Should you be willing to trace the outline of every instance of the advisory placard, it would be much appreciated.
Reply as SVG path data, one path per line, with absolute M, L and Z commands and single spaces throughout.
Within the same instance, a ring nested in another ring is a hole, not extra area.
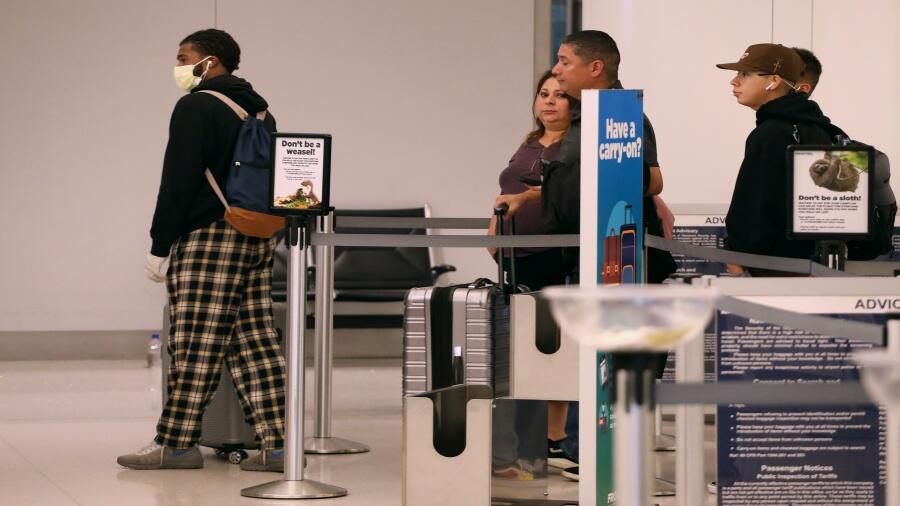
M 718 506 L 730 506 L 752 504 L 855 505 L 884 506 L 884 473 L 885 417 L 877 406 L 862 403 L 858 405 L 811 406 L 719 405 L 717 412 L 717 432 Z M 851 358 L 853 351 L 873 347 L 871 343 L 832 337 L 721 312 L 717 316 L 717 381 L 743 381 L 764 384 L 812 384 L 829 385 L 859 380 L 859 369 Z M 745 300 L 792 311 L 883 324 L 884 312 L 900 301 L 894 296 L 829 294 L 822 290 L 822 295 L 760 296 L 740 297 Z
M 870 176 L 875 153 L 871 147 L 857 146 L 813 146 L 797 145 L 788 147 L 790 166 L 792 220 L 789 237 L 800 239 L 848 240 L 868 237 L 871 229 L 872 213 L 871 195 L 873 181 Z
M 331 134 L 322 134 L 277 133 L 273 135 L 272 150 L 274 163 L 270 188 L 270 210 L 280 214 L 323 214 L 329 207 L 330 188 Z
M 673 240 L 697 246 L 720 249 L 724 249 L 724 240 L 726 236 L 725 219 L 724 213 L 711 214 L 688 214 L 676 213 L 676 219 L 673 231 Z M 682 254 L 672 253 L 678 269 L 671 277 L 688 279 L 705 275 L 712 275 L 717 276 L 727 272 L 726 264 L 709 260 L 690 257 Z

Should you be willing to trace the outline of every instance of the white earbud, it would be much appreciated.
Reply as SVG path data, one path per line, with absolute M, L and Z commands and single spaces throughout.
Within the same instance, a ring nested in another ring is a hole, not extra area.
M 765 91 L 771 91 L 776 85 L 776 83 L 775 82 L 771 82 L 765 89 Z

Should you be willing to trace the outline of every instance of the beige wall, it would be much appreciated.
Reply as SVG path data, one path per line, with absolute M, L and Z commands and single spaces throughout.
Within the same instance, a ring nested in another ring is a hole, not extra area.
M 533 3 L 519 0 L 459 0 L 321 1 L 271 0 L 256 2 L 232 0 L 94 1 L 4 0 L 0 7 L 0 65 L 5 69 L 0 104 L 6 119 L 0 123 L 2 258 L 0 264 L 0 331 L 144 329 L 158 327 L 165 290 L 144 278 L 143 265 L 171 107 L 179 96 L 171 75 L 178 40 L 193 30 L 214 25 L 231 32 L 242 46 L 243 60 L 240 71 L 268 99 L 283 131 L 322 131 L 334 134 L 333 201 L 339 207 L 415 206 L 430 201 L 437 216 L 484 216 L 489 212 L 499 173 L 529 127 L 533 61 Z M 441 260 L 458 265 L 457 281 L 492 273 L 494 265 L 482 251 L 447 250 Z
M 585 1 L 584 27 L 608 31 L 617 41 L 622 54 L 621 77 L 625 86 L 645 89 L 645 110 L 654 123 L 659 143 L 659 155 L 665 181 L 664 199 L 675 204 L 728 203 L 743 154 L 744 141 L 754 126 L 755 112 L 734 102 L 729 83 L 733 73 L 715 68 L 716 63 L 735 61 L 749 44 L 769 41 L 812 48 L 824 64 L 823 78 L 813 97 L 831 119 L 855 138 L 874 144 L 900 164 L 900 92 L 900 68 L 893 64 L 900 56 L 900 36 L 895 28 L 900 19 L 900 3 L 895 0 L 782 0 L 750 2 L 730 0 Z

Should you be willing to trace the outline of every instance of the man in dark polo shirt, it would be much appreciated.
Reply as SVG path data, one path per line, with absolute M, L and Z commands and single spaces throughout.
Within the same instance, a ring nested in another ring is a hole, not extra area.
M 580 177 L 581 125 L 580 102 L 582 91 L 592 89 L 623 89 L 618 77 L 620 55 L 616 42 L 604 31 L 586 30 L 566 36 L 558 51 L 558 62 L 553 68 L 553 74 L 563 91 L 570 96 L 571 125 L 563 139 L 556 162 L 545 165 L 542 192 L 542 218 L 549 233 L 580 233 Z M 644 115 L 643 143 L 644 149 L 644 197 L 643 205 L 644 225 L 649 234 L 670 236 L 672 219 L 668 219 L 669 233 L 664 231 L 657 204 L 665 214 L 672 215 L 658 196 L 662 190 L 663 183 L 658 160 L 655 134 L 649 119 Z M 659 283 L 676 270 L 674 260 L 668 252 L 650 248 L 646 259 L 648 283 Z M 578 403 L 571 403 L 568 414 L 567 436 L 575 441 L 574 446 L 577 453 L 578 425 Z M 567 248 L 565 257 L 571 283 L 578 283 L 578 248 Z M 578 481 L 579 469 L 575 467 L 563 471 L 563 476 Z M 659 354 L 660 372 L 665 362 L 666 354 Z
M 603 31 L 587 30 L 570 34 L 562 43 L 558 52 L 558 62 L 553 68 L 553 74 L 559 83 L 561 89 L 573 98 L 571 102 L 572 123 L 563 140 L 557 162 L 545 168 L 542 196 L 543 219 L 546 229 L 552 233 L 580 233 L 580 155 L 581 125 L 580 102 L 582 90 L 597 89 L 623 89 L 618 77 L 620 54 L 615 41 Z M 664 230 L 660 218 L 671 217 L 670 213 L 659 195 L 663 188 L 663 181 L 659 166 L 655 134 L 649 118 L 644 114 L 643 144 L 644 148 L 644 225 L 651 235 L 669 235 Z M 647 281 L 658 284 L 676 269 L 670 253 L 649 248 L 647 262 Z M 573 283 L 578 279 L 578 249 L 570 249 L 567 253 L 567 263 Z

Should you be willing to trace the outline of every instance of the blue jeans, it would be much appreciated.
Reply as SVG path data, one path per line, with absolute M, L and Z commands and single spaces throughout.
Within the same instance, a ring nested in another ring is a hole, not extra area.
M 567 437 L 561 444 L 562 449 L 571 457 L 578 461 L 579 455 L 579 402 L 569 402 L 565 430 Z

